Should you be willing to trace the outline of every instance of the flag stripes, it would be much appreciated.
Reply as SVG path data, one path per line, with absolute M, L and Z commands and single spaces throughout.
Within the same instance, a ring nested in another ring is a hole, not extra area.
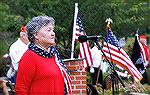
M 110 25 L 108 25 L 108 29 L 107 33 L 108 31 L 107 42 L 109 43 L 104 43 L 104 48 L 103 48 L 105 53 L 106 53 L 107 58 L 112 62 L 115 64 L 119 65 L 120 66 L 129 72 L 132 76 L 136 82 L 138 82 L 143 78 L 141 74 L 135 66 L 131 60 L 128 55 L 125 51 L 124 49 L 119 46 L 119 42 L 116 37 L 113 33 L 110 27 Z
M 57 56 L 57 54 L 55 57 L 56 63 L 60 69 L 63 77 L 64 79 L 65 85 L 67 89 L 67 95 L 72 95 L 71 81 L 71 79 L 68 73 L 62 65 L 61 67 L 61 65 Z
M 83 58 L 86 60 L 83 60 L 84 64 L 84 68 L 85 68 L 92 65 L 93 61 L 92 60 L 90 49 L 89 42 L 87 41 L 88 42 L 80 43 L 80 49 L 79 58 Z M 75 33 L 72 35 L 76 36 L 72 38 L 75 38 L 73 40 L 77 42 L 78 42 L 78 37 L 81 35 L 86 35 L 86 32 L 85 32 L 83 27 L 81 18 L 80 17 L 78 7 L 77 7 L 76 11 L 77 9 L 77 11 L 75 15 L 77 15 L 77 17 L 75 21 L 77 23 L 74 23 L 75 25 L 74 24 L 75 30 L 73 33 Z
M 127 54 L 122 48 L 120 49 L 119 49 L 115 46 L 112 45 L 108 43 L 104 43 L 104 45 L 103 50 L 105 54 L 110 61 L 111 62 L 112 62 L 119 65 L 120 66 L 125 69 L 133 76 L 136 81 L 140 81 L 142 79 L 142 75 L 140 73 L 134 65 Z
M 139 44 L 142 56 L 143 59 L 145 63 L 147 62 L 146 57 L 145 51 L 143 46 L 138 40 L 138 44 Z

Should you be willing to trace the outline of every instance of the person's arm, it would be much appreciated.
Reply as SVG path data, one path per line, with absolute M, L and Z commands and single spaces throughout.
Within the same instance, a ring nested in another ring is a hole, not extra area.
M 3 91 L 4 95 L 9 95 L 8 88 L 5 81 L 2 83 Z
M 3 94 L 5 95 L 9 95 L 8 89 L 6 83 L 8 82 L 6 80 L 0 79 L 0 84 L 3 90 Z
M 11 59 L 13 67 L 17 72 L 18 68 L 18 64 L 21 58 L 27 49 L 26 47 L 22 47 L 22 49 L 20 46 L 20 48 L 17 46 L 12 45 L 10 48 L 9 53 L 9 55 Z
M 29 55 L 24 57 L 24 55 L 19 63 L 19 66 L 17 74 L 16 85 L 15 89 L 16 91 L 16 95 L 27 95 L 29 87 L 34 77 L 35 73 L 35 60 L 33 56 L 30 56 L 30 54 L 27 54 Z

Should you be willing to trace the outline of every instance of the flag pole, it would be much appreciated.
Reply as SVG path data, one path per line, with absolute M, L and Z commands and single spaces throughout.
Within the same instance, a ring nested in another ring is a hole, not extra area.
M 71 55 L 71 59 L 73 59 L 74 52 L 74 48 L 75 38 L 75 33 L 76 29 L 75 25 L 76 27 L 76 22 L 78 10 L 78 3 L 75 3 L 75 9 L 74 18 L 73 31 L 72 40 L 72 44 Z
M 103 50 L 101 48 L 101 51 L 106 59 L 110 66 L 112 71 L 110 75 L 111 76 L 112 86 L 112 95 L 115 95 L 115 80 L 116 82 L 115 78 L 117 78 L 122 85 L 124 88 L 125 86 L 125 85 L 120 77 L 116 71 L 114 67 L 116 66 L 111 62 L 110 63 L 110 59 L 109 61 L 105 54 Z M 106 21 L 107 25 L 106 30 L 107 28 L 111 30 L 111 24 L 113 23 L 112 19 L 108 18 L 109 19 L 106 19 L 105 23 Z M 98 46 L 98 42 L 96 43 L 98 47 L 100 48 L 100 46 Z M 112 59 L 112 57 L 110 53 L 111 61 Z M 108 51 L 110 52 L 110 50 Z M 108 30 L 107 29 L 107 31 L 108 31 Z M 108 47 L 108 49 L 109 49 L 109 48 Z
M 139 43 L 139 39 L 138 36 L 139 38 L 138 31 L 139 33 L 139 28 L 138 28 L 135 34 L 136 37 Z

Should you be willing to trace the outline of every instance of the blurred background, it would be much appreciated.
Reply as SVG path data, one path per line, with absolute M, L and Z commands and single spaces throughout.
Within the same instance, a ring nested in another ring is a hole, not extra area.
M 62 53 L 63 59 L 64 58 L 70 58 L 69 54 L 67 55 L 63 54 L 64 52 L 68 51 L 68 54 L 71 48 L 71 44 L 73 29 L 74 9 L 75 5 L 73 4 L 78 3 L 79 8 L 85 31 L 86 31 L 87 35 L 101 35 L 106 36 L 106 32 L 105 31 L 106 25 L 105 20 L 110 17 L 113 21 L 112 27 L 112 31 L 114 32 L 118 39 L 123 38 L 124 36 L 126 43 L 125 47 L 126 49 L 130 43 L 132 48 L 132 38 L 136 30 L 139 29 L 139 35 L 146 34 L 149 38 L 150 32 L 150 0 L 96 0 L 44 0 L 1 0 L 0 3 L 0 56 L 5 55 L 3 54 L 8 53 L 9 46 L 16 40 L 19 35 L 20 28 L 21 26 L 26 24 L 32 17 L 40 15 L 46 15 L 54 17 L 56 21 L 56 25 L 55 30 L 57 38 L 57 43 Z M 78 46 L 75 47 L 78 48 Z
M 15 41 L 16 41 L 19 36 L 20 28 L 22 25 L 26 25 L 26 24 L 32 17 L 40 15 L 45 15 L 54 17 L 56 24 L 55 30 L 57 39 L 57 45 L 63 59 L 68 58 L 70 58 L 73 27 L 74 13 L 75 3 L 78 3 L 78 7 L 80 11 L 81 18 L 84 26 L 84 29 L 87 35 L 101 35 L 105 37 L 106 35 L 106 25 L 105 20 L 110 17 L 113 21 L 112 28 L 112 30 L 120 41 L 122 41 L 122 44 L 125 49 L 128 53 L 130 55 L 132 54 L 131 53 L 134 41 L 134 36 L 135 32 L 139 29 L 138 33 L 140 34 L 138 35 L 147 35 L 148 39 L 148 44 L 150 47 L 150 0 L 0 0 L 0 76 L 3 76 L 5 70 L 6 64 L 10 62 L 10 60 L 3 59 L 3 56 L 7 53 L 9 53 L 9 46 Z M 77 57 L 79 50 L 79 46 L 77 43 L 75 46 L 75 57 Z M 91 46 L 92 46 L 93 42 L 90 42 Z M 148 69 L 149 73 L 150 69 Z M 149 76 L 150 78 L 150 73 Z

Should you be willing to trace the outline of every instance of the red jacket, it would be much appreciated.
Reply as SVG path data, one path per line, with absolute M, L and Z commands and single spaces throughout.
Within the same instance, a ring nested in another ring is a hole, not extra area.
M 30 50 L 27 50 L 21 59 L 20 63 L 19 61 L 19 66 L 17 74 L 16 85 L 16 95 L 64 95 L 64 81 L 60 70 L 56 63 L 55 58 L 53 57 L 49 58 L 45 58 L 41 56 Z

